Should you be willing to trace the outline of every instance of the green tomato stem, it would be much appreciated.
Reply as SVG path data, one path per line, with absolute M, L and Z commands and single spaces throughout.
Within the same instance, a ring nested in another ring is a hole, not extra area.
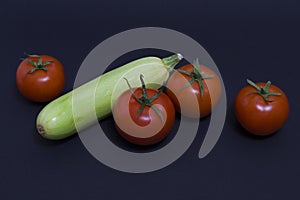
M 272 102 L 275 100 L 271 100 L 270 101 L 269 96 L 273 95 L 274 96 L 280 96 L 281 94 L 282 93 L 274 92 L 270 92 L 269 90 L 271 83 L 271 81 L 268 81 L 265 85 L 264 87 L 260 87 L 252 81 L 248 79 L 247 78 L 247 83 L 252 86 L 257 90 L 257 94 L 261 95 L 267 103 L 268 102 Z
M 201 97 L 205 96 L 204 95 L 204 87 L 203 80 L 208 78 L 212 78 L 215 77 L 211 74 L 203 74 L 201 71 L 199 62 L 197 57 L 193 64 L 193 72 L 188 72 L 184 70 L 178 70 L 178 71 L 191 77 L 191 79 L 183 86 L 182 90 L 190 86 L 193 82 L 197 81 L 199 85 L 200 89 Z
M 54 61 L 47 61 L 43 63 L 42 58 L 40 56 L 36 55 L 30 55 L 30 57 L 38 57 L 38 61 L 36 62 L 29 59 L 25 59 L 25 61 L 26 61 L 32 65 L 33 65 L 34 69 L 33 67 L 32 69 L 28 71 L 28 74 L 31 74 L 37 70 L 42 70 L 46 71 L 49 69 L 46 67 L 45 66 L 50 64 Z
M 142 85 L 142 94 L 140 98 L 137 97 L 134 92 L 129 82 L 126 78 L 124 78 L 127 83 L 128 86 L 131 93 L 135 100 L 141 104 L 141 105 L 138 110 L 138 115 L 139 117 L 146 106 L 151 107 L 159 116 L 162 122 L 164 122 L 164 118 L 161 112 L 157 107 L 152 104 L 153 101 L 158 98 L 162 91 L 162 88 L 159 89 L 157 93 L 150 98 L 149 97 L 147 93 L 147 92 L 144 80 L 143 81 L 143 76 L 141 73 L 140 78 Z

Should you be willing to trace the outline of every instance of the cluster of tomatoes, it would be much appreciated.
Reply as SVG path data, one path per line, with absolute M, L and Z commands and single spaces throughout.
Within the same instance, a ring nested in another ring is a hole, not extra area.
M 175 118 L 175 110 L 185 116 L 192 118 L 202 118 L 208 116 L 212 111 L 220 100 L 222 93 L 222 86 L 219 76 L 213 71 L 207 67 L 199 64 L 197 59 L 194 64 L 185 65 L 174 71 L 168 80 L 166 86 L 166 93 L 145 87 L 144 82 L 142 87 L 135 90 L 131 88 L 121 95 L 114 107 L 113 114 L 118 132 L 127 140 L 135 144 L 144 145 L 154 144 L 162 140 L 168 133 L 171 129 Z M 288 100 L 284 92 L 270 82 L 264 83 L 255 83 L 247 79 L 249 85 L 243 88 L 238 94 L 235 101 L 235 110 L 236 116 L 241 125 L 250 133 L 263 136 L 272 134 L 282 127 L 287 118 L 289 110 Z M 128 109 L 124 111 L 124 107 Z
M 116 102 L 113 109 L 113 114 L 117 130 L 125 139 L 135 144 L 144 145 L 150 145 L 158 142 L 164 139 L 172 128 L 175 118 L 175 111 L 179 112 L 183 115 L 192 118 L 202 118 L 208 116 L 212 111 L 220 100 L 222 93 L 222 85 L 219 77 L 214 71 L 203 65 L 201 65 L 196 59 L 195 63 L 182 66 L 172 73 L 166 84 L 166 89 L 165 94 L 161 89 L 157 90 L 146 88 L 142 74 L 140 78 L 142 87 L 138 88 L 131 88 L 130 84 L 126 79 L 129 89 L 120 96 Z M 288 100 L 284 92 L 270 82 L 264 83 L 255 83 L 250 80 L 246 81 L 250 84 L 239 91 L 235 101 L 235 110 L 236 116 L 241 125 L 249 132 L 256 135 L 269 135 L 275 132 L 282 127 L 288 117 L 289 107 Z M 61 63 L 53 57 L 42 55 L 30 55 L 20 63 L 16 73 L 17 86 L 22 94 L 29 99 L 39 102 L 47 102 L 59 96 L 63 90 L 65 79 L 63 67 Z

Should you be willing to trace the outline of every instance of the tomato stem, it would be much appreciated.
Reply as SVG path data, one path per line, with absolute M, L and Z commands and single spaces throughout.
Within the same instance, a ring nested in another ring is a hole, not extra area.
M 46 67 L 45 66 L 50 64 L 54 61 L 47 61 L 43 63 L 42 58 L 40 56 L 36 55 L 27 55 L 30 57 L 38 57 L 38 61 L 36 62 L 27 58 L 26 60 L 25 58 L 25 61 L 31 64 L 31 66 L 32 64 L 34 68 L 33 68 L 27 72 L 29 73 L 27 74 L 31 74 L 37 70 L 42 70 L 46 71 L 49 69 Z
M 134 92 L 128 80 L 124 77 L 125 80 L 128 86 L 131 93 L 135 100 L 141 104 L 141 105 L 138 110 L 138 116 L 140 116 L 145 107 L 148 106 L 152 108 L 159 116 L 162 122 L 164 122 L 164 118 L 160 110 L 154 105 L 151 103 L 156 99 L 157 99 L 162 92 L 162 87 L 159 89 L 157 93 L 150 98 L 149 97 L 147 93 L 147 92 L 144 80 L 144 77 L 141 73 L 140 78 L 142 85 L 142 93 L 140 98 L 137 97 Z
M 247 78 L 247 83 L 252 86 L 257 90 L 257 94 L 261 95 L 267 103 L 268 102 L 272 102 L 275 100 L 270 100 L 269 97 L 271 95 L 276 96 L 280 96 L 281 94 L 282 93 L 274 92 L 270 92 L 269 90 L 271 83 L 271 81 L 268 81 L 265 85 L 264 87 L 260 87 L 252 81 L 248 79 Z
M 190 86 L 193 82 L 197 81 L 199 85 L 200 89 L 201 97 L 205 96 L 204 95 L 204 87 L 203 80 L 208 78 L 212 78 L 215 77 L 211 74 L 204 74 L 201 72 L 200 65 L 198 59 L 197 57 L 193 64 L 193 72 L 186 72 L 188 71 L 178 69 L 177 71 L 181 72 L 182 73 L 191 77 L 191 79 L 183 86 L 182 90 Z

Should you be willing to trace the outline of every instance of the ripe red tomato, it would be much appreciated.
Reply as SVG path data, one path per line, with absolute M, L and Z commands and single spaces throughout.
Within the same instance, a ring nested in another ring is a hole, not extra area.
M 256 84 L 249 80 L 247 80 L 250 85 L 243 88 L 238 94 L 235 101 L 235 110 L 236 116 L 241 125 L 249 132 L 256 135 L 269 135 L 275 132 L 281 128 L 285 122 L 288 116 L 289 110 L 289 105 L 288 100 L 285 94 L 281 89 L 274 85 L 271 85 L 271 82 L 264 83 L 262 82 L 256 83 Z
M 33 101 L 40 102 L 46 102 L 52 100 L 60 95 L 62 91 L 64 86 L 65 80 L 64 70 L 62 64 L 58 60 L 53 57 L 45 55 L 30 55 L 20 63 L 16 72 L 16 81 L 19 91 L 27 98 Z
M 213 71 L 207 67 L 203 65 L 199 65 L 198 60 L 193 65 L 191 64 L 185 65 L 181 67 L 176 71 L 172 74 L 167 83 L 167 92 L 168 96 L 170 96 L 174 103 L 176 110 L 182 114 L 188 117 L 195 118 L 204 117 L 210 114 L 212 110 L 216 105 L 220 99 L 222 93 L 222 89 L 220 80 L 218 75 Z
M 172 102 L 166 94 L 162 93 L 158 93 L 158 90 L 151 89 L 149 88 L 145 88 L 144 93 L 142 88 L 137 88 L 135 89 L 127 90 L 118 98 L 113 108 L 113 116 L 115 123 L 116 128 L 120 135 L 128 141 L 135 144 L 140 145 L 151 145 L 159 142 L 165 138 L 171 129 L 174 123 L 175 117 L 175 110 L 174 106 Z M 145 106 L 142 105 L 146 102 Z

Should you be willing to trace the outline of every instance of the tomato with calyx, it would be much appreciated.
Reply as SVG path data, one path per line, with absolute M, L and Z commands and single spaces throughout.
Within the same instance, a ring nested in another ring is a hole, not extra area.
M 121 94 L 114 105 L 113 110 L 113 116 L 115 123 L 116 128 L 120 135 L 125 139 L 130 142 L 134 144 L 141 145 L 151 145 L 159 142 L 163 140 L 168 134 L 172 128 L 175 118 L 175 109 L 173 104 L 169 97 L 160 90 L 150 89 L 152 88 L 146 88 L 143 80 L 143 76 L 141 76 L 142 87 L 136 88 L 131 88 L 128 81 L 126 80 L 128 85 L 130 89 Z
M 196 59 L 195 63 L 182 66 L 171 75 L 166 85 L 167 89 L 167 93 L 170 97 L 174 103 L 176 110 L 185 116 L 193 118 L 201 118 L 207 116 L 211 113 L 212 109 L 215 108 L 221 97 L 222 91 L 221 82 L 219 77 L 214 71 L 203 65 L 200 65 L 197 59 Z
M 65 82 L 64 68 L 60 62 L 55 58 L 50 56 L 44 55 L 30 55 L 25 59 L 23 59 L 21 63 L 20 63 L 16 72 L 16 80 L 17 86 L 22 95 L 27 98 L 33 101 L 38 102 L 46 102 L 52 100 L 60 95 L 63 90 Z
M 235 113 L 238 120 L 242 126 L 249 132 L 255 135 L 259 135 L 264 136 L 269 135 L 274 133 L 282 127 L 286 121 L 288 116 L 289 110 L 289 105 L 287 97 L 281 89 L 274 85 L 272 85 L 270 81 L 266 83 L 261 82 L 255 83 L 250 80 L 246 80 L 249 84 L 249 85 L 240 90 L 235 100 Z

